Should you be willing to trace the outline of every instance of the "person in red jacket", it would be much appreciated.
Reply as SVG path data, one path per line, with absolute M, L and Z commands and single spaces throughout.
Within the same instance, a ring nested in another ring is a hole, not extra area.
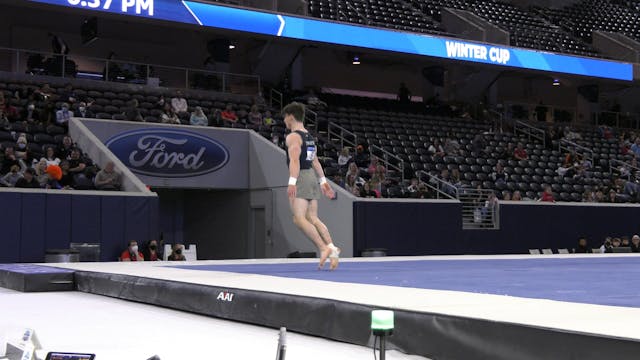
M 122 261 L 144 261 L 144 257 L 142 253 L 138 249 L 137 241 L 133 240 L 132 239 L 129 243 L 128 248 L 124 250 L 120 257 L 121 262 Z
M 555 202 L 554 196 L 553 195 L 552 190 L 550 186 L 546 186 L 543 193 L 542 194 L 540 201 L 547 202 Z

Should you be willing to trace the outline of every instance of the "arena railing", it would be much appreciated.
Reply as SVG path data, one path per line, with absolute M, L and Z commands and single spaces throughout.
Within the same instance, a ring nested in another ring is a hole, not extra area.
M 559 143 L 558 147 L 559 151 L 569 151 L 573 150 L 577 154 L 582 156 L 585 158 L 592 160 L 594 159 L 594 154 L 593 150 L 587 147 L 583 146 L 571 141 L 564 139 L 562 139 Z
M 124 60 L 100 58 L 77 55 L 61 55 L 43 51 L 0 47 L 0 71 L 38 75 L 45 75 L 66 78 L 81 78 L 114 82 L 199 90 L 206 90 L 227 93 L 250 95 L 257 95 L 261 93 L 261 79 L 258 75 L 239 74 L 183 67 L 154 64 Z
M 596 126 L 600 126 L 604 125 L 617 128 L 628 129 L 640 129 L 640 117 L 638 114 L 628 113 L 615 112 L 611 111 L 605 111 L 598 113 L 592 113 L 592 124 Z
M 332 122 L 328 123 L 328 129 L 327 136 L 328 134 L 328 139 L 332 144 L 336 143 L 340 143 L 340 149 L 343 149 L 346 145 L 351 147 L 354 152 L 358 142 L 357 135 L 354 133 Z M 356 155 L 353 152 L 352 155 Z
M 377 157 L 383 164 L 387 170 L 387 174 L 390 169 L 392 169 L 400 174 L 401 181 L 404 181 L 405 177 L 404 170 L 405 167 L 404 160 L 380 147 L 372 144 L 369 148 L 370 156 L 373 157 Z
M 532 138 L 541 141 L 542 145 L 545 146 L 545 131 L 543 130 L 528 124 L 522 121 L 516 121 L 514 125 L 514 133 L 517 135 L 522 134 L 526 135 L 530 142 Z

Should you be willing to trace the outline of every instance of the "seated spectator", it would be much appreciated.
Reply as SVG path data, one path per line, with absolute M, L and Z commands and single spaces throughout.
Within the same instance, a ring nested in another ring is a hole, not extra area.
M 365 182 L 360 192 L 360 196 L 362 197 L 369 198 L 379 198 L 380 194 L 371 188 L 371 186 L 370 182 Z
M 18 160 L 15 154 L 13 146 L 7 146 L 4 150 L 4 156 L 2 159 L 2 163 L 0 167 L 0 174 L 5 174 L 10 171 L 13 166 L 16 165 L 20 165 Z
M 60 166 L 54 165 L 50 165 L 46 167 L 47 181 L 44 187 L 47 189 L 63 189 L 64 187 L 59 182 L 62 177 L 62 170 Z
M 159 252 L 158 241 L 154 239 L 148 242 L 142 251 L 144 258 L 147 261 L 160 261 L 162 260 L 162 256 Z
M 503 195 L 503 199 L 501 200 L 506 201 L 510 201 L 511 199 L 511 193 L 509 192 L 505 192 Z
M 555 201 L 552 190 L 550 186 L 545 186 L 544 190 L 541 197 L 539 201 L 548 202 L 555 202 Z
M 47 166 L 48 165 L 59 165 L 61 161 L 58 157 L 55 156 L 55 149 L 50 146 L 46 148 L 45 156 L 40 159 L 40 161 L 44 160 Z
M 636 235 L 633 235 L 631 240 L 630 249 L 631 247 L 631 252 L 635 253 L 639 253 L 640 251 L 640 236 Z
M 69 173 L 73 174 L 83 173 L 87 166 L 87 162 L 82 156 L 80 150 L 76 148 L 72 150 L 68 161 L 69 165 Z
M 34 171 L 35 177 L 41 187 L 45 187 L 49 179 L 48 175 L 46 171 L 48 165 L 47 164 L 46 160 L 42 159 L 37 163 L 35 164 Z
M 491 175 L 491 179 L 497 184 L 505 184 L 508 179 L 508 174 L 505 173 L 502 164 L 498 162 L 496 165 L 495 170 Z
M 30 168 L 27 168 L 23 173 L 23 177 L 20 178 L 16 181 L 15 186 L 17 188 L 41 188 L 41 186 L 38 180 L 34 175 L 34 170 Z
M 369 154 L 364 150 L 364 146 L 362 145 L 357 145 L 356 147 L 355 162 L 357 166 L 358 167 L 362 168 L 367 167 L 367 163 L 369 162 Z
M 28 123 L 38 123 L 42 121 L 40 112 L 35 107 L 34 101 L 30 101 L 26 107 L 24 107 L 20 115 L 20 119 Z
M 68 127 L 68 122 L 74 115 L 73 110 L 72 112 L 69 108 L 69 104 L 65 103 L 63 103 L 61 109 L 56 112 L 56 123 L 61 126 Z
M 14 151 L 16 158 L 16 159 L 25 161 L 25 163 L 31 163 L 32 160 L 28 149 L 28 144 L 26 136 L 26 134 L 20 134 L 16 142 L 16 148 L 15 146 Z
M 574 249 L 574 253 L 591 253 L 592 251 L 588 246 L 587 239 L 584 237 L 580 237 L 578 241 L 578 246 Z
M 190 124 L 196 126 L 208 126 L 209 122 L 207 117 L 200 106 L 196 106 L 190 117 Z
M 444 149 L 445 154 L 449 156 L 454 156 L 458 154 L 460 147 L 459 142 L 458 144 L 457 140 L 451 138 L 447 138 L 445 142 Z
M 62 144 L 59 149 L 58 153 L 59 153 L 61 159 L 64 160 L 70 158 L 72 150 L 76 149 L 77 148 L 73 142 L 70 136 L 66 135 L 63 137 L 63 141 Z
M 621 239 L 617 237 L 615 238 L 613 238 L 611 244 L 612 244 L 612 248 L 619 248 L 621 245 Z
M 174 244 L 172 248 L 172 252 L 168 257 L 168 261 L 186 261 L 186 259 L 183 253 L 184 245 L 180 244 Z
M 262 114 L 258 111 L 258 107 L 257 105 L 253 105 L 250 110 L 250 111 L 247 116 L 248 116 L 248 123 L 257 126 L 262 124 L 263 123 L 263 119 Z
M 125 111 L 124 115 L 125 115 L 126 120 L 130 121 L 143 122 L 145 121 L 144 118 L 141 113 L 139 108 L 139 104 L 137 99 L 134 99 L 129 102 L 129 106 Z
M 346 169 L 348 165 L 352 158 L 349 147 L 344 147 L 341 151 L 339 156 L 338 159 L 338 164 L 341 170 L 342 170 Z
M 621 242 L 620 246 L 623 247 L 630 247 L 630 243 L 629 238 L 628 236 L 624 236 L 621 238 Z
M 176 96 L 171 99 L 171 108 L 174 113 L 179 114 L 184 114 L 188 113 L 188 105 L 187 101 L 183 96 L 182 91 L 178 90 L 176 93 Z
M 410 194 L 414 195 L 417 195 L 419 191 L 419 182 L 417 178 L 413 178 L 410 180 L 410 184 L 407 188 L 407 190 Z M 410 196 L 413 197 L 415 196 Z
M 607 237 L 604 242 L 602 246 L 601 244 L 600 251 L 602 253 L 613 253 L 612 247 L 612 241 L 611 237 Z
M 270 127 L 270 126 L 274 125 L 275 121 L 272 116 L 271 112 L 268 110 L 267 110 L 264 115 L 263 120 L 263 124 Z
M 370 159 L 370 163 L 368 167 L 367 166 L 367 171 L 370 177 L 374 175 L 376 173 L 378 165 L 379 165 L 379 159 L 375 156 L 374 156 Z
M 522 143 L 518 143 L 517 147 L 514 152 L 513 155 L 516 160 L 526 160 L 528 159 L 528 155 L 525 149 L 524 148 Z
M 479 154 L 486 154 L 487 144 L 482 134 L 477 134 L 472 142 L 472 151 L 473 151 Z
M 122 261 L 144 261 L 145 259 L 143 253 L 138 250 L 138 246 L 137 241 L 133 240 L 131 240 L 130 242 L 129 240 L 128 248 L 123 251 L 120 257 L 121 262 Z
M 19 113 L 16 107 L 10 105 L 8 100 L 5 98 L 4 93 L 0 92 L 0 114 L 6 121 L 13 122 L 19 120 Z
M 522 197 L 520 191 L 516 190 L 513 194 L 511 198 L 511 201 L 522 201 Z
M 633 145 L 631 145 L 630 149 L 634 154 L 636 158 L 639 158 L 640 156 L 640 136 L 637 136 Z
M 167 124 L 181 124 L 181 123 L 178 117 L 171 106 L 168 104 L 166 104 L 163 112 L 161 116 L 161 122 Z
M 574 150 L 570 150 L 566 155 L 564 161 L 564 166 L 566 167 L 570 167 L 574 165 L 577 161 L 577 156 Z
M 574 142 L 582 139 L 581 135 L 577 132 L 573 131 L 569 126 L 567 126 L 564 131 L 565 138 L 570 141 L 572 141 Z
M 608 194 L 608 196 L 605 202 L 610 203 L 617 203 L 619 202 L 616 191 L 612 189 L 611 189 Z
M 95 114 L 90 110 L 88 108 L 86 103 L 84 102 L 80 102 L 78 108 L 78 112 L 77 116 L 81 118 L 95 118 Z
M 20 166 L 18 165 L 12 165 L 9 172 L 0 178 L 0 184 L 1 184 L 8 187 L 14 187 L 16 183 L 19 179 L 23 177 L 23 176 L 20 170 Z
M 439 139 L 435 139 L 432 144 L 428 147 L 427 151 L 433 156 L 438 157 L 442 157 L 445 155 L 445 151 L 441 144 L 440 143 Z
M 97 190 L 120 190 L 122 181 L 121 180 L 121 175 L 115 171 L 115 166 L 113 162 L 109 161 L 105 165 L 104 169 L 100 170 L 97 174 L 94 181 Z
M 310 89 L 307 95 L 303 96 L 303 97 L 308 105 L 313 105 L 321 107 L 325 107 L 327 106 L 326 102 L 321 101 L 316 95 L 313 89 Z
M 232 104 L 229 103 L 221 114 L 221 118 L 223 121 L 230 122 L 234 123 L 238 121 L 238 117 L 233 108 Z
M 64 188 L 68 189 L 72 189 L 75 185 L 74 173 L 70 172 L 70 160 L 64 160 L 60 162 L 61 176 L 58 180 L 59 184 Z
M 488 222 L 492 220 L 494 216 L 496 210 L 498 206 L 498 200 L 495 194 L 496 193 L 491 192 L 488 196 L 487 200 L 486 200 L 484 205 L 481 210 L 482 220 L 484 222 Z

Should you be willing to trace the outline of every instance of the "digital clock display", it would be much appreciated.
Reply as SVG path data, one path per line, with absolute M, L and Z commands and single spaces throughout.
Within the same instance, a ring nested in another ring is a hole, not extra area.
M 107 11 L 112 10 L 119 11 L 123 13 L 134 13 L 138 15 L 154 16 L 154 0 L 67 0 L 69 5 L 74 6 L 86 7 L 92 9 L 97 9 L 99 8 Z

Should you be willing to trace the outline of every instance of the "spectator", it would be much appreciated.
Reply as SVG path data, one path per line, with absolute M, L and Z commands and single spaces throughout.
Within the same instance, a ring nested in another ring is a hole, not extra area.
M 510 201 L 511 199 L 511 193 L 509 192 L 505 192 L 503 195 L 503 199 L 501 200 L 506 201 Z
M 355 162 L 357 166 L 358 167 L 362 168 L 367 167 L 367 163 L 369 162 L 369 156 L 367 152 L 365 152 L 364 147 L 363 145 L 357 145 L 356 148 Z
M 313 89 L 309 89 L 309 90 L 308 94 L 303 97 L 307 104 L 309 105 L 322 107 L 326 107 L 327 103 L 320 100 Z
M 23 177 L 22 173 L 20 171 L 20 166 L 18 165 L 15 165 L 11 166 L 10 171 L 6 174 L 0 179 L 0 183 L 5 186 L 10 187 L 14 187 L 16 183 L 19 179 Z
M 483 135 L 481 134 L 477 134 L 472 142 L 472 146 L 473 152 L 475 152 L 478 154 L 485 154 L 488 152 L 486 151 L 487 145 Z
M 528 155 L 525 149 L 524 148 L 522 143 L 518 143 L 517 147 L 514 152 L 513 155 L 516 160 L 526 160 L 528 159 Z
M 513 194 L 511 198 L 511 201 L 522 201 L 522 197 L 520 191 L 516 190 Z
M 147 243 L 142 252 L 144 257 L 147 261 L 161 261 L 162 257 L 158 250 L 159 250 L 158 244 L 158 240 L 152 239 Z
M 84 102 L 80 102 L 78 108 L 78 117 L 83 118 L 95 118 L 95 114 L 90 110 L 88 108 L 86 103 Z
M 619 248 L 621 245 L 621 239 L 616 237 L 617 238 L 613 238 L 611 244 L 612 244 L 612 248 Z
M 22 111 L 20 116 L 21 117 L 19 118 L 28 123 L 34 123 L 41 122 L 41 115 L 39 111 L 35 108 L 35 105 L 33 101 L 32 101 L 28 103 L 28 104 Z
M 367 171 L 370 177 L 374 175 L 376 173 L 378 165 L 379 165 L 379 159 L 375 156 L 374 156 L 370 159 L 370 163 L 368 167 L 367 166 Z
M 258 106 L 257 105 L 253 105 L 250 110 L 248 114 L 248 123 L 257 126 L 261 125 L 263 122 L 263 118 L 261 114 L 258 110 Z
M 40 159 L 40 161 L 44 160 L 47 166 L 48 165 L 59 165 L 61 161 L 58 157 L 55 156 L 55 150 L 53 147 L 49 146 L 50 147 L 47 147 L 45 152 L 45 156 Z
M 54 165 L 50 165 L 46 167 L 47 181 L 44 187 L 48 189 L 63 189 L 63 186 L 59 182 L 62 177 L 62 170 L 60 166 Z
M 5 99 L 4 93 L 0 93 L 0 115 L 5 121 L 14 122 L 19 119 L 19 114 L 17 108 L 9 104 L 8 100 Z
M 397 97 L 398 102 L 403 105 L 407 105 L 410 104 L 411 100 L 411 93 L 410 91 L 404 82 L 402 82 L 398 90 Z
M 439 139 L 435 139 L 432 144 L 428 147 L 428 153 L 435 157 L 442 157 L 445 155 L 445 151 L 441 144 L 440 143 Z
M 637 136 L 634 143 L 630 148 L 630 149 L 634 154 L 636 159 L 640 157 L 640 136 Z
M 178 117 L 175 112 L 174 113 L 173 107 L 168 104 L 166 104 L 164 108 L 164 110 L 161 116 L 161 122 L 167 124 L 181 124 L 181 123 Z
M 144 117 L 143 117 L 139 108 L 139 103 L 137 99 L 132 99 L 129 103 L 129 107 L 126 109 L 124 114 L 127 121 L 145 122 Z
M 275 121 L 272 116 L 271 112 L 268 110 L 267 110 L 264 115 L 263 120 L 263 124 L 266 126 L 270 127 L 270 126 L 274 125 Z
M 371 188 L 370 182 L 365 182 L 360 193 L 361 197 L 370 198 L 378 198 L 380 197 L 378 193 Z
M 187 101 L 183 96 L 182 91 L 178 90 L 176 93 L 176 96 L 171 99 L 171 108 L 175 114 L 184 114 L 188 113 L 188 105 Z
M 225 109 L 221 114 L 221 119 L 226 122 L 230 122 L 235 123 L 238 121 L 238 117 L 233 109 L 233 105 L 231 103 L 227 104 Z
M 64 160 L 60 163 L 61 175 L 60 179 L 58 179 L 59 184 L 62 185 L 63 188 L 68 189 L 73 189 L 74 185 L 75 185 L 74 174 L 70 172 L 70 161 L 68 160 Z
M 631 252 L 635 253 L 639 253 L 640 251 L 640 236 L 636 235 L 633 235 L 631 240 L 630 249 L 631 247 Z
M 208 126 L 209 122 L 207 117 L 204 113 L 202 108 L 200 106 L 196 106 L 190 117 L 190 124 L 196 126 Z
M 607 237 L 604 242 L 602 246 L 600 248 L 600 252 L 603 253 L 611 253 L 613 252 L 612 247 L 612 241 L 610 237 Z
M 66 84 L 64 89 L 59 95 L 58 101 L 62 101 L 63 102 L 72 104 L 76 102 L 77 101 L 77 97 L 75 92 L 74 92 L 71 84 Z
M 68 122 L 74 115 L 73 111 L 69 110 L 69 104 L 65 103 L 63 103 L 61 109 L 56 112 L 56 123 L 61 126 L 68 127 Z
M 621 242 L 620 246 L 623 247 L 630 247 L 630 243 L 629 238 L 628 236 L 623 236 L 621 240 Z
M 505 184 L 508 179 L 508 175 L 504 172 L 504 168 L 500 162 L 499 161 L 496 165 L 495 170 L 491 175 L 492 180 L 497 184 Z
M 419 181 L 417 178 L 413 178 L 410 180 L 410 184 L 407 188 L 407 190 L 410 194 L 417 195 L 419 191 Z M 410 196 L 413 197 L 415 196 Z
M 550 186 L 545 186 L 544 190 L 540 199 L 540 201 L 545 202 L 555 202 L 554 196 L 553 195 L 552 190 Z
M 445 154 L 449 156 L 453 156 L 457 155 L 460 148 L 460 146 L 457 140 L 451 138 L 447 138 L 445 142 L 444 149 Z
M 608 196 L 605 202 L 610 203 L 617 203 L 619 202 L 617 196 L 617 194 L 615 190 L 611 189 L 608 194 Z
M 18 165 L 19 167 L 19 162 L 15 154 L 13 146 L 7 146 L 4 150 L 4 156 L 2 160 L 2 165 L 0 168 L 0 174 L 5 174 L 10 171 L 10 170 L 14 165 Z
M 168 256 L 168 261 L 186 261 L 186 259 L 183 253 L 184 245 L 180 244 L 174 244 L 172 249 L 172 253 Z
M 62 160 L 67 159 L 70 157 L 72 150 L 76 148 L 76 147 L 72 140 L 70 136 L 66 135 L 63 137 L 63 141 L 61 146 L 59 150 L 59 155 Z
M 45 83 L 39 88 L 34 91 L 34 95 L 36 99 L 37 100 L 44 101 L 48 101 L 52 99 L 54 93 L 55 93 L 48 83 Z
M 574 249 L 574 253 L 591 253 L 592 251 L 588 246 L 587 239 L 584 237 L 580 237 L 578 241 L 578 246 Z
M 42 159 L 35 165 L 34 169 L 35 177 L 41 187 L 45 187 L 49 179 L 49 178 L 46 171 L 48 165 L 45 159 Z
M 104 169 L 100 170 L 97 174 L 94 181 L 95 185 L 98 190 L 120 190 L 122 181 L 121 180 L 121 175 L 115 171 L 115 167 L 114 162 L 110 161 L 105 165 Z
M 82 158 L 80 150 L 76 148 L 71 151 L 71 154 L 69 158 L 69 172 L 73 174 L 81 173 L 85 170 L 87 166 L 86 162 L 87 161 Z
M 138 250 L 138 246 L 137 241 L 133 240 L 130 240 L 127 249 L 124 250 L 121 255 L 120 258 L 121 261 L 144 261 L 145 259 L 143 253 Z
M 23 173 L 23 177 L 20 178 L 16 181 L 15 186 L 17 188 L 41 188 L 41 186 L 39 182 L 34 176 L 34 170 L 30 168 L 27 168 Z
M 27 139 L 25 134 L 20 134 L 16 142 L 16 148 L 14 148 L 16 159 L 25 161 L 26 163 L 30 163 L 31 161 L 29 152 Z
M 339 166 L 341 170 L 345 170 L 350 162 L 352 158 L 349 147 L 344 147 L 341 151 L 337 161 Z
M 496 193 L 491 192 L 488 196 L 487 200 L 486 200 L 484 205 L 481 210 L 482 217 L 482 221 L 485 222 L 490 222 L 494 218 L 495 212 L 498 206 L 498 200 L 495 194 Z

